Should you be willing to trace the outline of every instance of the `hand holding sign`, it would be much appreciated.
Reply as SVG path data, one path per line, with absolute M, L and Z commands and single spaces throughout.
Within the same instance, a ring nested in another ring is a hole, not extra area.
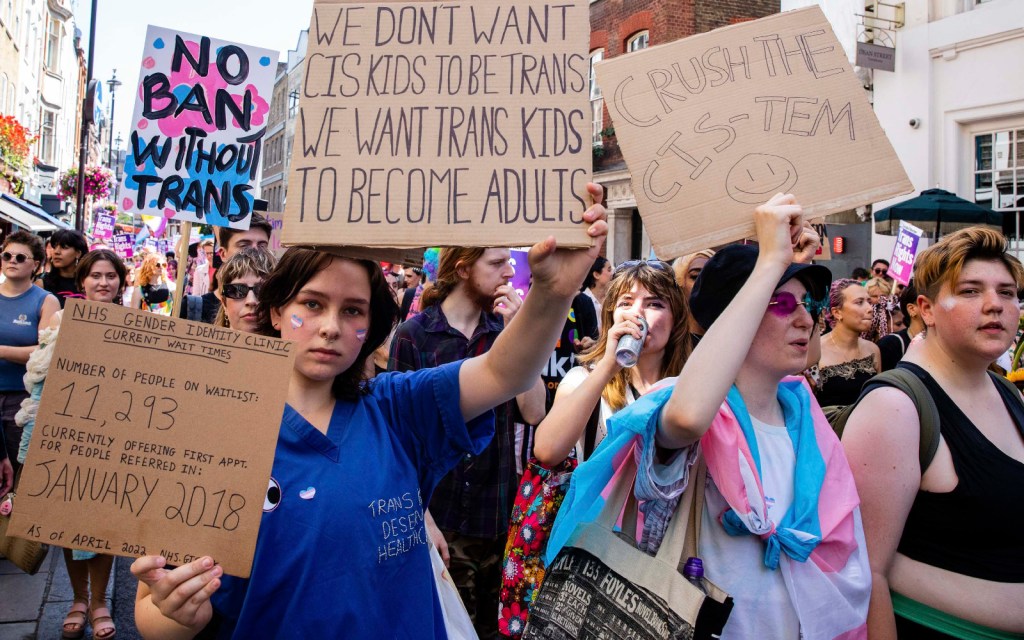
M 534 245 L 529 252 L 529 260 L 533 281 L 531 289 L 544 287 L 560 296 L 571 298 L 576 293 L 601 249 L 608 231 L 606 209 L 599 203 L 603 201 L 604 189 L 599 184 L 587 183 L 587 190 L 593 202 L 597 203 L 590 206 L 583 214 L 583 221 L 589 224 L 587 235 L 595 242 L 588 250 L 557 249 L 555 237 L 550 237 Z

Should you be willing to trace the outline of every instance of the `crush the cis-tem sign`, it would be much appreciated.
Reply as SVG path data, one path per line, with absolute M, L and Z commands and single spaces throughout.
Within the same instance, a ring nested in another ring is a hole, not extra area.
M 69 300 L 56 342 L 9 529 L 12 535 L 66 547 L 126 556 L 162 554 L 174 565 L 208 554 L 221 564 L 228 575 L 249 576 L 293 356 L 291 342 L 126 309 L 120 306 Z

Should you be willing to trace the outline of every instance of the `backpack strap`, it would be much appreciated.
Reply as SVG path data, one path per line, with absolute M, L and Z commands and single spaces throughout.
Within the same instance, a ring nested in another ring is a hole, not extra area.
M 920 428 L 919 462 L 922 475 L 928 467 L 938 450 L 940 431 L 940 418 L 937 406 L 923 380 L 910 368 L 899 367 L 877 374 L 865 383 L 857 402 L 847 407 L 835 421 L 834 427 L 840 438 L 848 417 L 867 393 L 879 387 L 888 386 L 897 388 L 913 401 L 918 412 Z

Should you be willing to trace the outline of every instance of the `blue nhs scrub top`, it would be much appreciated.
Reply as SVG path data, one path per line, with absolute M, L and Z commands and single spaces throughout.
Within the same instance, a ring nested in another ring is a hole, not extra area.
M 221 618 L 220 638 L 446 638 L 432 573 L 422 512 L 437 482 L 467 453 L 478 455 L 494 436 L 493 411 L 465 423 L 459 409 L 459 362 L 413 372 L 381 374 L 370 383 L 370 392 L 356 401 L 337 401 L 326 436 L 286 405 L 250 579 L 226 577 L 211 600 Z

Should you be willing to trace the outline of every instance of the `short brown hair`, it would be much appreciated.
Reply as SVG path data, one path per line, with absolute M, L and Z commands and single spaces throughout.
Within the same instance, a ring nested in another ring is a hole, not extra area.
M 269 240 L 272 236 L 273 228 L 272 224 L 261 214 L 254 212 L 251 217 L 249 229 L 257 229 L 265 231 Z M 226 248 L 231 237 L 246 230 L 227 227 L 216 227 L 217 231 L 218 246 Z
M 441 248 L 439 255 L 437 276 L 433 282 L 425 288 L 421 295 L 421 308 L 425 309 L 436 304 L 441 304 L 460 282 L 457 269 L 461 266 L 471 266 L 479 260 L 487 249 L 478 247 L 459 247 L 457 248 Z
M 359 265 L 367 272 L 371 291 L 368 330 L 366 338 L 354 363 L 348 369 L 337 376 L 332 385 L 332 393 L 336 399 L 355 399 L 366 392 L 365 361 L 389 336 L 397 320 L 399 308 L 378 264 L 369 260 L 346 258 L 328 253 L 300 247 L 293 247 L 288 249 L 263 284 L 257 309 L 257 333 L 280 338 L 280 331 L 273 327 L 270 310 L 282 308 L 294 299 L 305 284 L 336 260 L 349 260 Z
M 85 254 L 79 261 L 76 271 L 75 279 L 77 287 L 80 291 L 84 291 L 83 282 L 88 276 L 93 267 L 97 262 L 106 261 L 110 262 L 119 278 L 119 285 L 116 297 L 120 297 L 125 287 L 128 270 L 121 258 L 115 253 L 108 249 L 96 249 Z
M 1007 242 L 1003 233 L 984 227 L 970 227 L 950 234 L 934 245 L 926 249 L 917 256 L 914 269 L 914 279 L 918 292 L 931 300 L 935 299 L 944 284 L 952 285 L 956 283 L 965 264 L 972 260 L 982 260 L 999 261 L 1005 266 L 1015 281 L 1018 290 L 1024 287 L 1024 269 L 1019 261 L 1007 254 Z
M 26 231 L 21 230 L 10 234 L 4 240 L 3 245 L 4 251 L 11 243 L 24 245 L 30 249 L 34 261 L 38 261 L 41 265 L 45 259 L 45 252 L 42 240 L 37 236 Z

